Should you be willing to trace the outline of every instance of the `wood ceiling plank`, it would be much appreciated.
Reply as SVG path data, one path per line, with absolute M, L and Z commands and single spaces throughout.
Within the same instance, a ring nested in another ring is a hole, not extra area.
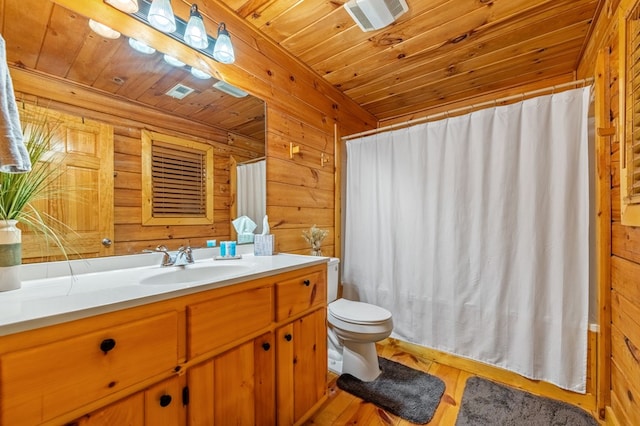
M 505 63 L 491 64 L 471 72 L 451 76 L 438 80 L 428 81 L 421 85 L 416 85 L 413 91 L 399 94 L 392 97 L 381 98 L 369 105 L 380 105 L 388 102 L 405 104 L 417 97 L 421 97 L 428 91 L 434 90 L 438 97 L 446 96 L 462 89 L 470 88 L 481 89 L 483 85 L 491 84 L 501 80 L 521 79 L 523 74 L 531 74 L 564 64 L 567 68 L 560 73 L 571 71 L 571 63 L 575 64 L 575 57 L 571 52 L 579 44 L 578 40 L 568 41 L 565 45 L 553 47 L 553 52 L 547 52 L 543 55 L 534 54 L 528 55 L 523 55 Z
M 335 10 L 342 7 L 342 4 L 334 2 L 330 0 L 306 0 L 296 4 L 295 7 L 289 9 L 284 13 L 276 17 L 259 27 L 259 30 L 277 42 L 284 40 L 303 29 L 311 25 L 320 17 L 330 13 Z
M 157 83 L 166 73 L 173 71 L 173 68 L 163 60 L 162 55 L 157 53 L 148 57 L 139 55 L 130 48 L 131 54 L 127 62 L 134 65 L 128 68 L 129 73 L 124 83 L 120 87 L 116 93 L 120 95 L 125 96 L 131 99 L 137 99 L 153 85 Z
M 80 49 L 66 76 L 69 80 L 92 86 L 104 68 L 112 59 L 120 44 L 120 41 L 111 39 L 104 38 L 93 32 L 89 32 Z
M 438 56 L 432 55 L 416 55 L 399 61 L 391 62 L 374 71 L 369 75 L 360 75 L 345 83 L 342 88 L 349 96 L 356 98 L 362 94 L 377 91 L 396 83 L 401 83 L 406 80 L 408 75 L 427 74 L 430 70 L 445 69 L 451 73 L 459 72 L 459 64 L 467 60 L 493 54 L 508 48 L 516 47 L 521 50 L 527 48 L 521 46 L 530 46 L 531 49 L 540 48 L 547 44 L 546 37 L 553 37 L 556 33 L 561 40 L 563 31 L 573 31 L 563 29 L 573 26 L 583 24 L 575 24 L 576 14 L 571 10 L 548 19 L 531 24 L 503 34 L 492 31 L 485 33 L 478 37 L 471 36 L 470 39 L 456 45 L 452 45 Z M 583 12 L 579 12 L 577 16 L 588 22 L 589 18 L 589 10 L 586 6 Z M 539 26 L 547 27 L 548 33 L 542 36 L 539 35 Z
M 5 0 L 3 19 L 3 37 L 6 43 L 7 62 L 32 69 L 36 67 L 41 47 L 46 33 L 49 20 L 54 5 L 48 2 L 43 4 L 41 0 Z M 26 9 L 30 12 L 25 13 Z
M 187 78 L 189 71 L 185 68 L 175 68 L 165 74 L 138 97 L 139 101 L 149 105 L 158 106 L 167 98 L 166 92 Z
M 393 49 L 397 55 L 409 56 L 417 50 L 422 51 L 430 47 L 437 48 L 452 40 L 482 29 L 498 25 L 517 16 L 532 16 L 552 6 L 556 6 L 555 2 L 538 2 L 536 8 L 529 15 L 534 3 L 529 0 L 516 0 L 508 2 L 494 2 L 485 4 L 471 0 L 448 2 L 433 10 L 428 10 L 408 21 L 402 21 L 402 17 L 393 25 L 363 38 L 363 33 L 349 35 L 357 39 L 347 41 L 351 51 L 333 49 L 320 45 L 308 53 L 299 55 L 302 59 L 323 75 L 339 68 L 367 58 L 379 52 Z M 334 44 L 332 39 L 329 45 Z
M 505 48 L 488 51 L 486 54 L 469 57 L 465 60 L 463 56 L 457 61 L 451 63 L 456 66 L 444 64 L 438 67 L 431 63 L 429 68 L 430 72 L 426 72 L 416 69 L 411 73 L 403 73 L 402 78 L 396 78 L 392 80 L 397 84 L 386 84 L 382 81 L 375 85 L 364 85 L 350 91 L 349 95 L 354 98 L 357 102 L 365 104 L 384 97 L 412 91 L 426 81 L 431 82 L 443 80 L 456 75 L 478 73 L 488 66 L 502 65 L 507 69 L 511 68 L 511 63 L 525 57 L 543 59 L 548 56 L 552 56 L 560 49 L 573 49 L 562 52 L 568 54 L 573 54 L 577 63 L 580 46 L 579 47 L 589 29 L 588 23 L 580 23 L 545 36 L 525 40 L 524 42 L 510 45 Z
M 453 43 L 448 40 L 441 41 L 440 45 L 433 45 L 420 37 L 416 37 L 392 48 L 372 55 L 365 60 L 354 62 L 328 74 L 324 74 L 325 79 L 343 90 L 347 90 L 398 69 L 412 66 L 428 68 L 428 59 L 447 55 L 463 46 L 467 46 L 476 43 L 481 46 L 485 43 L 493 42 L 493 47 L 508 44 L 508 40 L 518 37 L 519 32 L 526 31 L 530 38 L 545 32 L 545 25 L 551 25 L 548 20 L 556 19 L 561 13 L 569 13 L 570 17 L 578 11 L 587 15 L 577 14 L 575 19 L 584 19 L 590 16 L 595 1 L 590 2 L 582 7 L 576 4 L 576 0 L 564 0 L 552 10 L 541 11 L 534 16 L 520 16 L 503 22 L 499 25 L 484 26 L 470 33 L 468 37 L 459 43 Z M 571 17 L 567 24 L 573 23 Z
M 119 45 L 111 59 L 101 71 L 92 86 L 97 89 L 115 94 L 127 80 L 136 69 L 143 66 L 146 59 L 141 53 L 137 53 L 135 57 L 132 56 L 132 48 L 129 46 L 126 38 L 122 37 L 119 40 Z
M 88 25 L 88 20 L 60 6 L 54 6 L 51 15 L 48 28 L 42 46 L 36 69 L 52 75 L 66 76 L 67 73 L 79 52 L 84 40 L 91 31 Z
M 314 25 L 308 27 L 283 41 L 282 46 L 293 52 L 310 65 L 323 61 L 346 50 L 353 49 L 359 50 L 382 44 L 386 46 L 399 43 L 416 35 L 415 31 L 426 31 L 442 25 L 453 17 L 462 15 L 462 9 L 484 9 L 488 7 L 472 0 L 417 0 L 411 3 L 409 10 L 396 21 L 387 27 L 375 31 L 365 32 L 358 27 L 343 7 L 317 21 Z M 341 26 L 342 22 L 350 22 L 339 31 L 335 29 Z M 322 38 L 318 38 L 318 34 L 322 34 Z
M 510 71 L 502 71 L 492 72 L 488 69 L 470 79 L 466 76 L 456 76 L 436 84 L 417 88 L 413 94 L 405 94 L 384 99 L 366 106 L 368 110 L 387 119 L 411 113 L 411 109 L 425 109 L 443 103 L 476 96 L 509 87 L 516 87 L 534 81 L 541 80 L 565 74 L 575 62 L 575 58 L 571 55 L 564 57 L 549 58 L 542 64 L 538 64 L 538 68 L 532 69 L 530 61 L 514 65 Z
M 270 25 L 272 21 L 297 5 L 302 0 L 273 0 L 254 10 L 250 13 L 246 12 L 246 20 L 257 28 Z

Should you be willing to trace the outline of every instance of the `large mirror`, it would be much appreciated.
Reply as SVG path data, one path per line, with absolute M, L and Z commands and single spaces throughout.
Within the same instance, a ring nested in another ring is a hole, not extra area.
M 77 116 L 84 124 L 85 118 L 108 124 L 113 128 L 113 201 L 112 235 L 104 235 L 105 225 L 92 234 L 97 248 L 78 252 L 83 257 L 137 253 L 160 244 L 175 246 L 186 244 L 197 246 L 205 244 L 205 240 L 236 237 L 231 220 L 244 213 L 238 209 L 237 200 L 246 198 L 243 186 L 236 183 L 234 167 L 257 163 L 265 154 L 265 102 L 214 78 L 199 78 L 190 66 L 176 63 L 159 51 L 146 54 L 133 49 L 126 34 L 114 39 L 99 35 L 90 28 L 88 19 L 49 0 L 4 0 L 3 18 L 0 22 L 0 31 L 5 39 L 7 58 L 19 103 L 34 103 Z M 144 128 L 211 143 L 215 148 L 215 223 L 205 226 L 179 226 L 144 227 L 138 219 L 138 206 L 143 195 L 137 168 L 140 164 L 139 135 Z M 38 260 L 55 259 L 40 250 Z M 102 244 L 105 239 L 112 240 L 111 245 Z

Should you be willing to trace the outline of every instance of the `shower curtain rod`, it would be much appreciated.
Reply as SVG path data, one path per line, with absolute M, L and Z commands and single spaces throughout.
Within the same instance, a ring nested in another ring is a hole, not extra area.
M 577 80 L 527 92 L 521 94 L 513 95 L 484 102 L 429 115 L 422 117 L 362 132 L 351 135 L 343 136 L 341 139 L 345 141 L 359 137 L 380 133 L 429 121 L 435 118 L 446 117 L 460 112 L 467 111 L 471 112 L 477 109 L 489 106 L 495 106 L 499 103 L 506 102 L 518 99 L 522 99 L 547 92 L 572 86 L 586 85 L 593 83 L 594 78 L 590 77 L 585 79 Z
M 260 157 L 252 159 L 237 163 L 237 165 L 245 165 L 261 161 L 266 159 L 266 156 L 261 156 L 263 157 Z

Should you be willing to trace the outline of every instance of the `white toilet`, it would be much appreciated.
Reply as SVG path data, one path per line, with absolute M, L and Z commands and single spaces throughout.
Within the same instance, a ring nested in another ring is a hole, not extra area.
M 328 264 L 327 286 L 328 308 L 327 316 L 328 322 L 328 365 L 330 370 L 337 374 L 347 373 L 364 381 L 371 381 L 378 377 L 380 371 L 375 343 L 386 338 L 391 334 L 393 327 L 392 314 L 386 309 L 370 304 L 343 299 L 337 299 L 339 276 L 339 259 L 331 258 Z

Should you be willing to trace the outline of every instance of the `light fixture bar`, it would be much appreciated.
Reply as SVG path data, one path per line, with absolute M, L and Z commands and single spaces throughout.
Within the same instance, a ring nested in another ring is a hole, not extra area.
M 208 46 L 203 49 L 195 48 L 187 44 L 184 39 L 184 35 L 187 27 L 187 22 L 176 16 L 175 18 L 176 26 L 176 30 L 170 33 L 164 33 L 175 40 L 188 47 L 198 51 L 210 58 L 219 62 L 213 55 L 216 40 L 213 36 L 207 35 L 208 41 Z M 137 11 L 129 15 L 147 25 L 153 27 L 147 18 L 151 3 L 149 0 L 139 0 L 138 3 L 139 7 Z

